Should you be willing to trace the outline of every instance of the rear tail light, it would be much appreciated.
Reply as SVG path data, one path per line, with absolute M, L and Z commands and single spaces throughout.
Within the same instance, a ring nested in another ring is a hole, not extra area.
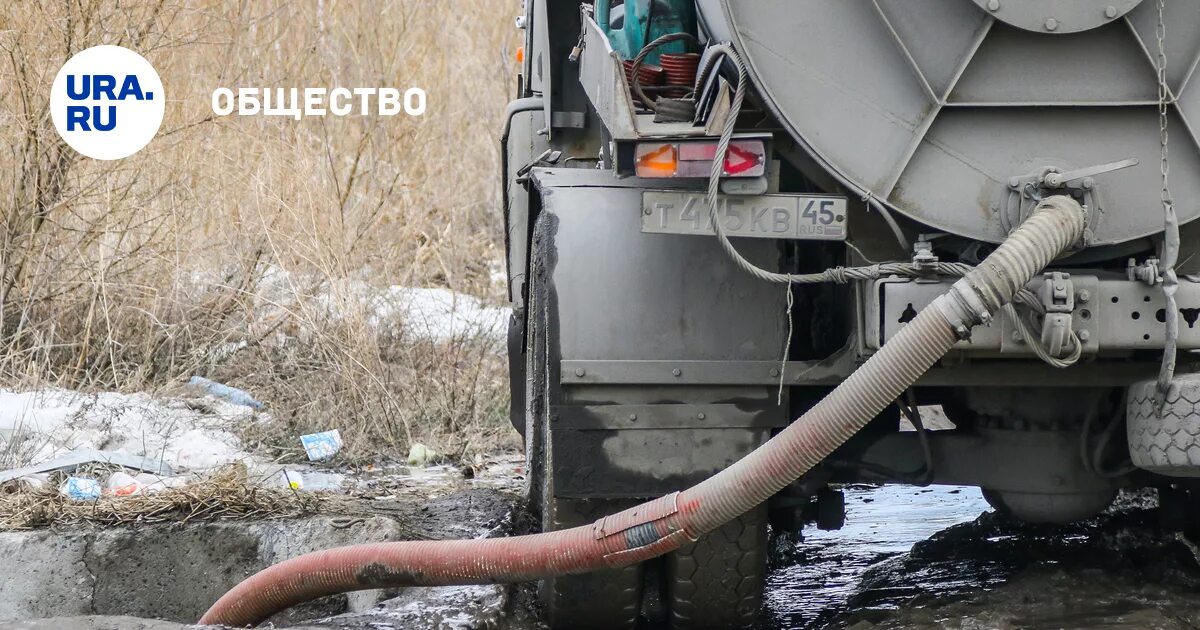
M 638 145 L 636 155 L 636 174 L 641 177 L 673 177 L 677 176 L 679 164 L 678 146 L 671 144 L 656 145 Z
M 684 141 L 680 142 L 645 142 L 637 144 L 635 150 L 635 173 L 638 177 L 655 178 L 705 178 L 710 175 L 717 148 L 717 141 Z M 734 140 L 726 152 L 721 175 L 727 177 L 759 177 L 765 173 L 765 148 L 763 140 Z

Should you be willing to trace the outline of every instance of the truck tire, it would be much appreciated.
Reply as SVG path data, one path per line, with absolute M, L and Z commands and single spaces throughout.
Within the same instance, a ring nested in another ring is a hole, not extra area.
M 1187 374 L 1176 377 L 1168 394 L 1160 415 L 1155 407 L 1156 381 L 1145 381 L 1134 384 L 1129 388 L 1127 407 L 1127 438 L 1130 457 L 1133 464 L 1142 469 L 1163 475 L 1189 477 L 1200 476 L 1200 374 Z
M 532 246 L 529 287 L 524 393 L 526 406 L 525 427 L 527 466 L 527 499 L 531 508 L 540 514 L 543 531 L 552 531 L 589 524 L 604 516 L 638 504 L 638 500 L 576 499 L 556 497 L 551 474 L 553 449 L 549 436 L 549 410 L 552 401 L 558 399 L 556 371 L 547 342 L 554 338 L 548 311 L 549 293 L 544 285 L 547 274 L 544 258 L 535 240 Z M 539 584 L 538 594 L 548 623 L 554 629 L 578 629 L 616 630 L 636 627 L 640 611 L 643 576 L 642 564 L 629 567 L 546 580 Z
M 679 630 L 693 630 L 705 628 L 749 628 L 757 624 L 763 597 L 767 558 L 767 512 L 764 504 L 707 534 L 695 543 L 667 556 L 667 602 L 671 628 Z
M 539 595 L 545 609 L 547 622 L 553 629 L 631 629 L 636 627 L 640 611 L 643 580 L 643 565 L 637 564 L 627 567 L 547 580 L 540 584 Z M 592 523 L 604 516 L 636 505 L 640 501 L 632 500 L 572 499 L 556 498 L 542 509 L 549 514 L 553 529 L 563 529 Z

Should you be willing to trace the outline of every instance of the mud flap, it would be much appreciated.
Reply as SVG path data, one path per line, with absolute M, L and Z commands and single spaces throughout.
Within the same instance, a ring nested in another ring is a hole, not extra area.
M 541 212 L 535 224 L 532 249 L 538 253 L 530 268 L 545 275 L 537 298 L 547 311 L 547 351 L 552 389 L 549 439 L 556 454 L 551 471 L 556 496 L 578 498 L 650 497 L 681 489 L 728 466 L 766 440 L 773 428 L 787 424 L 787 399 L 777 403 L 777 388 L 763 385 L 732 386 L 691 380 L 692 373 L 676 370 L 676 380 L 668 383 L 631 383 L 575 382 L 582 368 L 572 367 L 570 375 L 560 373 L 563 361 L 594 361 L 616 370 L 633 361 L 707 362 L 778 361 L 784 344 L 785 292 L 736 269 L 711 236 L 642 233 L 643 191 L 667 188 L 684 189 L 695 184 L 631 178 L 617 179 L 610 172 L 587 169 L 535 168 L 530 175 L 541 197 Z M 777 241 L 747 238 L 742 253 L 762 266 L 778 266 L 781 253 Z

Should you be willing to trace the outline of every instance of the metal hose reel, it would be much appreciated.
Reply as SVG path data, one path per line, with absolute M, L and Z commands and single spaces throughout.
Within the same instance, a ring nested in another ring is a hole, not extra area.
M 1162 233 L 1159 97 L 1156 3 L 1133 0 L 881 0 L 870 2 L 829 2 L 822 0 L 766 0 L 750 3 L 727 0 L 700 0 L 701 11 L 713 31 L 733 41 L 766 105 L 823 167 L 854 191 L 934 229 L 980 241 L 999 242 L 1038 201 L 1029 196 L 1016 208 L 1011 183 L 1016 177 L 1019 197 L 1029 179 L 1122 163 L 1130 166 L 1095 173 L 1085 189 L 1083 177 L 1041 193 L 1066 194 L 1089 206 L 1088 245 L 1113 245 Z M 1193 68 L 1200 57 L 1200 25 L 1192 2 L 1169 1 L 1164 8 L 1167 26 L 1165 109 L 1172 133 L 1172 191 L 1180 224 L 1200 216 L 1200 151 L 1195 136 L 1200 131 L 1200 83 Z

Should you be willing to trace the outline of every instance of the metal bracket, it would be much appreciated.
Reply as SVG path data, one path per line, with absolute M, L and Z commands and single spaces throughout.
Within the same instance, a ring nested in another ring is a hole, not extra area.
M 523 184 L 529 180 L 529 173 L 537 166 L 544 164 L 549 165 L 553 165 L 557 163 L 561 157 L 562 152 L 554 149 L 546 149 L 543 153 L 517 170 L 515 181 L 517 183 Z
M 561 384 L 566 385 L 609 385 L 632 384 L 657 385 L 779 385 L 781 365 L 779 361 L 635 360 L 562 360 L 561 365 Z M 837 384 L 855 369 L 855 355 L 852 350 L 845 348 L 825 360 L 813 361 L 789 361 L 783 367 L 784 382 L 794 384 Z
M 919 271 L 927 275 L 931 276 L 936 273 L 939 258 L 933 253 L 932 235 L 921 234 L 913 245 L 913 251 L 912 262 L 914 267 Z
M 1075 306 L 1075 299 L 1074 286 L 1069 273 L 1058 271 L 1044 273 L 1044 282 L 1039 291 L 1039 296 L 1047 313 L 1071 313 Z
M 789 419 L 785 409 L 774 405 L 771 398 L 772 405 L 755 408 L 744 405 L 728 403 L 706 404 L 646 404 L 564 405 L 551 407 L 552 426 L 554 430 L 566 429 L 581 430 L 619 430 L 765 428 L 787 426 Z
M 1139 350 L 1162 350 L 1165 338 L 1164 325 L 1166 303 L 1159 286 L 1125 278 L 1109 272 L 1097 275 L 1080 270 L 1070 276 L 1070 285 L 1063 279 L 1064 289 L 1073 289 L 1073 304 L 1062 294 L 1055 302 L 1052 279 L 1049 287 L 1044 286 L 1045 280 L 1035 280 L 1026 287 L 1037 295 L 1047 290 L 1052 294 L 1044 301 L 1050 313 L 1068 314 L 1072 317 L 1070 328 L 1079 336 L 1085 356 L 1103 351 L 1114 355 Z M 945 278 L 938 284 L 922 283 L 906 278 L 883 278 L 867 282 L 862 297 L 864 338 L 867 351 L 879 348 L 920 311 L 949 289 L 951 280 Z M 970 341 L 957 344 L 953 350 L 977 357 L 1009 355 L 1033 355 L 1027 342 L 1005 318 L 999 318 L 990 325 L 975 328 Z M 1180 317 L 1178 345 L 1181 350 L 1200 349 L 1200 283 L 1184 280 L 1178 286 L 1177 301 Z
M 1046 311 L 1041 332 L 1041 342 L 1051 356 L 1059 357 L 1067 346 L 1072 334 L 1073 313 L 1075 305 L 1075 289 L 1069 273 L 1055 271 L 1044 274 L 1044 281 L 1039 291 L 1039 296 Z
M 781 363 L 765 361 L 681 361 L 563 360 L 561 384 L 569 386 L 597 386 L 620 385 L 654 386 L 671 385 L 694 386 L 755 386 L 778 387 L 780 372 L 770 373 L 771 368 L 779 369 Z M 1080 362 L 1068 370 L 1053 368 L 1029 357 L 1024 360 L 987 360 L 1002 356 L 993 350 L 993 356 L 979 360 L 938 365 L 930 369 L 917 383 L 923 386 L 983 386 L 1001 383 L 1012 386 L 1042 387 L 1065 386 L 1125 386 L 1154 377 L 1158 368 L 1158 363 L 1115 361 Z M 788 361 L 783 382 L 793 385 L 837 385 L 850 375 L 858 365 L 855 353 L 842 351 L 823 361 Z M 1200 371 L 1200 363 L 1181 363 L 1179 371 Z M 992 342 L 997 349 L 1001 344 L 1000 330 L 994 330 Z M 978 334 L 972 343 L 963 342 L 959 349 L 964 350 L 982 340 Z M 1120 326 L 1121 331 L 1132 333 L 1128 326 Z M 1133 345 L 1133 340 L 1121 340 L 1123 344 Z M 576 376 L 575 370 L 584 371 L 583 376 Z
M 1156 257 L 1150 257 L 1146 261 L 1139 265 L 1133 258 L 1128 258 L 1126 272 L 1129 280 L 1140 282 L 1152 287 L 1161 283 L 1162 277 L 1160 271 L 1160 260 Z

